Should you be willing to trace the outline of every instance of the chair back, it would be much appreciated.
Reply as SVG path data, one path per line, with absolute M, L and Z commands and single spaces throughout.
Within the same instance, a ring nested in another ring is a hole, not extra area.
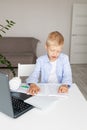
M 25 76 L 29 76 L 33 71 L 35 67 L 35 64 L 22 64 L 18 63 L 18 77 Z

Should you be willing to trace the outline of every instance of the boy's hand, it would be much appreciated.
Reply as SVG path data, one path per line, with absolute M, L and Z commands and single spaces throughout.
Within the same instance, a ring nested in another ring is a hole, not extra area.
M 30 87 L 28 91 L 26 92 L 28 93 L 32 95 L 33 95 L 37 94 L 40 90 L 40 89 L 36 84 L 32 83 L 31 85 L 30 83 Z
M 68 93 L 68 85 L 61 85 L 58 90 L 58 93 Z

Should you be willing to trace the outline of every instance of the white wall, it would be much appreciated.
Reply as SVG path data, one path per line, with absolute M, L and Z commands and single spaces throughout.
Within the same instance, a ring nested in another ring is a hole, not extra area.
M 55 30 L 59 31 L 63 34 L 65 39 L 65 43 L 63 51 L 67 54 L 69 55 L 70 43 L 71 27 L 71 23 L 72 7 L 73 3 L 77 2 L 87 3 L 87 0 L 13 0 L 0 0 L 0 23 L 5 24 L 5 19 L 11 19 L 16 22 L 16 24 L 12 29 L 7 32 L 5 36 L 19 36 L 30 37 L 32 36 L 37 38 L 40 39 L 41 43 L 38 47 L 38 56 L 39 56 L 45 53 L 44 44 L 48 35 L 50 32 Z

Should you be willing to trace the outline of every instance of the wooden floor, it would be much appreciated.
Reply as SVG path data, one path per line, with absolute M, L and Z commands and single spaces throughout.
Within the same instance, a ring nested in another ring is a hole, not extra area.
M 87 64 L 85 65 L 71 65 L 72 71 L 73 83 L 76 83 L 79 88 L 86 99 L 87 101 Z M 9 73 L 9 77 L 12 78 L 12 75 L 10 71 L 5 69 L 4 72 L 6 72 L 8 75 Z M 17 69 L 15 69 L 16 73 L 16 77 L 17 75 Z M 4 71 L 2 70 L 0 69 L 0 71 Z
M 83 65 L 71 65 L 72 71 L 73 82 L 76 83 L 79 88 L 83 94 L 87 101 L 87 64 Z

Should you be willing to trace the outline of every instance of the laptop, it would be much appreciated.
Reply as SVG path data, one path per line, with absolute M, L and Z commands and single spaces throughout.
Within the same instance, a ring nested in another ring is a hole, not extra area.
M 0 111 L 5 114 L 13 118 L 16 118 L 20 116 L 26 112 L 32 109 L 33 108 L 34 108 L 33 106 L 29 104 L 24 102 L 24 100 L 30 97 L 31 96 L 21 93 L 11 92 L 10 89 L 9 84 L 9 80 L 8 76 L 2 73 L 0 73 Z

